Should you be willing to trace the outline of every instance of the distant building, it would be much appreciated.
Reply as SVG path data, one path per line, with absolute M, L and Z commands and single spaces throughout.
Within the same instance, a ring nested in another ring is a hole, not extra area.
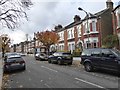
M 81 48 L 79 49 L 89 48 L 93 48 L 102 47 L 103 43 L 103 39 L 108 35 L 112 35 L 114 31 L 120 38 L 120 32 L 119 27 L 120 21 L 119 19 L 120 15 L 117 13 L 120 11 L 119 8 L 119 4 L 114 10 L 113 7 L 113 2 L 111 0 L 107 0 L 106 3 L 106 8 L 103 10 L 96 13 L 95 14 L 87 13 L 86 17 L 83 19 L 80 18 L 79 15 L 75 15 L 74 17 L 74 21 L 69 24 L 68 25 L 64 27 L 61 25 L 59 25 L 55 26 L 55 32 L 59 34 L 60 38 L 58 43 L 54 45 L 51 45 L 50 50 L 50 51 L 54 50 L 63 51 L 69 51 L 73 52 L 76 48 L 77 47 Z M 20 51 L 24 52 L 28 52 L 30 50 L 31 52 L 31 48 L 34 48 L 35 51 L 35 48 L 41 48 L 43 44 L 37 40 L 35 39 L 31 42 L 24 42 L 22 46 L 21 45 L 22 50 Z M 112 20 L 112 10 L 115 15 L 114 20 Z M 37 33 L 34 33 L 34 37 L 35 35 Z M 112 22 L 115 21 L 115 24 Z M 16 48 L 16 50 L 20 50 L 18 49 Z

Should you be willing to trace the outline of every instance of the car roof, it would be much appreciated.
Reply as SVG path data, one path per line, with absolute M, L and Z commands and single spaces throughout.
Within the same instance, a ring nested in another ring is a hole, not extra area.
M 103 49 L 107 50 L 111 50 L 113 49 L 105 48 L 90 48 L 88 49 L 83 49 L 86 50 L 105 50 Z
M 71 53 L 69 52 L 54 52 L 57 53 Z
M 22 56 L 17 53 L 6 53 L 7 58 L 15 58 L 20 57 Z

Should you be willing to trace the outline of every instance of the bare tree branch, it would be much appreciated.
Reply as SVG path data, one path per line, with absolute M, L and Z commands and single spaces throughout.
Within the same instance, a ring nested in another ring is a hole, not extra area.
M 27 15 L 24 9 L 25 8 L 31 6 L 29 5 L 33 5 L 32 4 L 31 0 L 0 0 L 0 21 L 1 25 L 6 26 L 10 29 L 13 29 L 17 27 L 17 25 L 21 18 L 22 17 L 26 18 L 27 21 L 28 19 Z
M 2 0 L 0 1 L 0 5 L 2 5 L 6 3 L 6 2 L 10 0 L 4 0 L 6 1 Z

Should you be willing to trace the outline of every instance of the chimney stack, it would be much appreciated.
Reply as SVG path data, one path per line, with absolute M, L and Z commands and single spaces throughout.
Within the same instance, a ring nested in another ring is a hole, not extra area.
M 55 31 L 59 30 L 63 28 L 62 25 L 58 24 L 58 25 L 54 27 Z
M 111 0 L 107 0 L 106 3 L 107 8 L 110 8 L 112 11 L 113 7 L 113 2 Z
M 74 18 L 74 22 L 77 22 L 81 20 L 81 19 L 79 15 L 75 15 Z

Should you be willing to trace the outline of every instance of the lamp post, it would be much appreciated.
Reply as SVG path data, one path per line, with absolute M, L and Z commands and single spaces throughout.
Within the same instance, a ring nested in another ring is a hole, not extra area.
M 88 12 L 87 12 L 83 9 L 80 7 L 79 6 L 78 10 L 83 11 L 86 13 L 87 19 L 86 17 L 87 21 L 87 37 L 88 39 L 87 48 L 90 48 L 90 45 L 89 34 L 88 22 L 89 16 Z

